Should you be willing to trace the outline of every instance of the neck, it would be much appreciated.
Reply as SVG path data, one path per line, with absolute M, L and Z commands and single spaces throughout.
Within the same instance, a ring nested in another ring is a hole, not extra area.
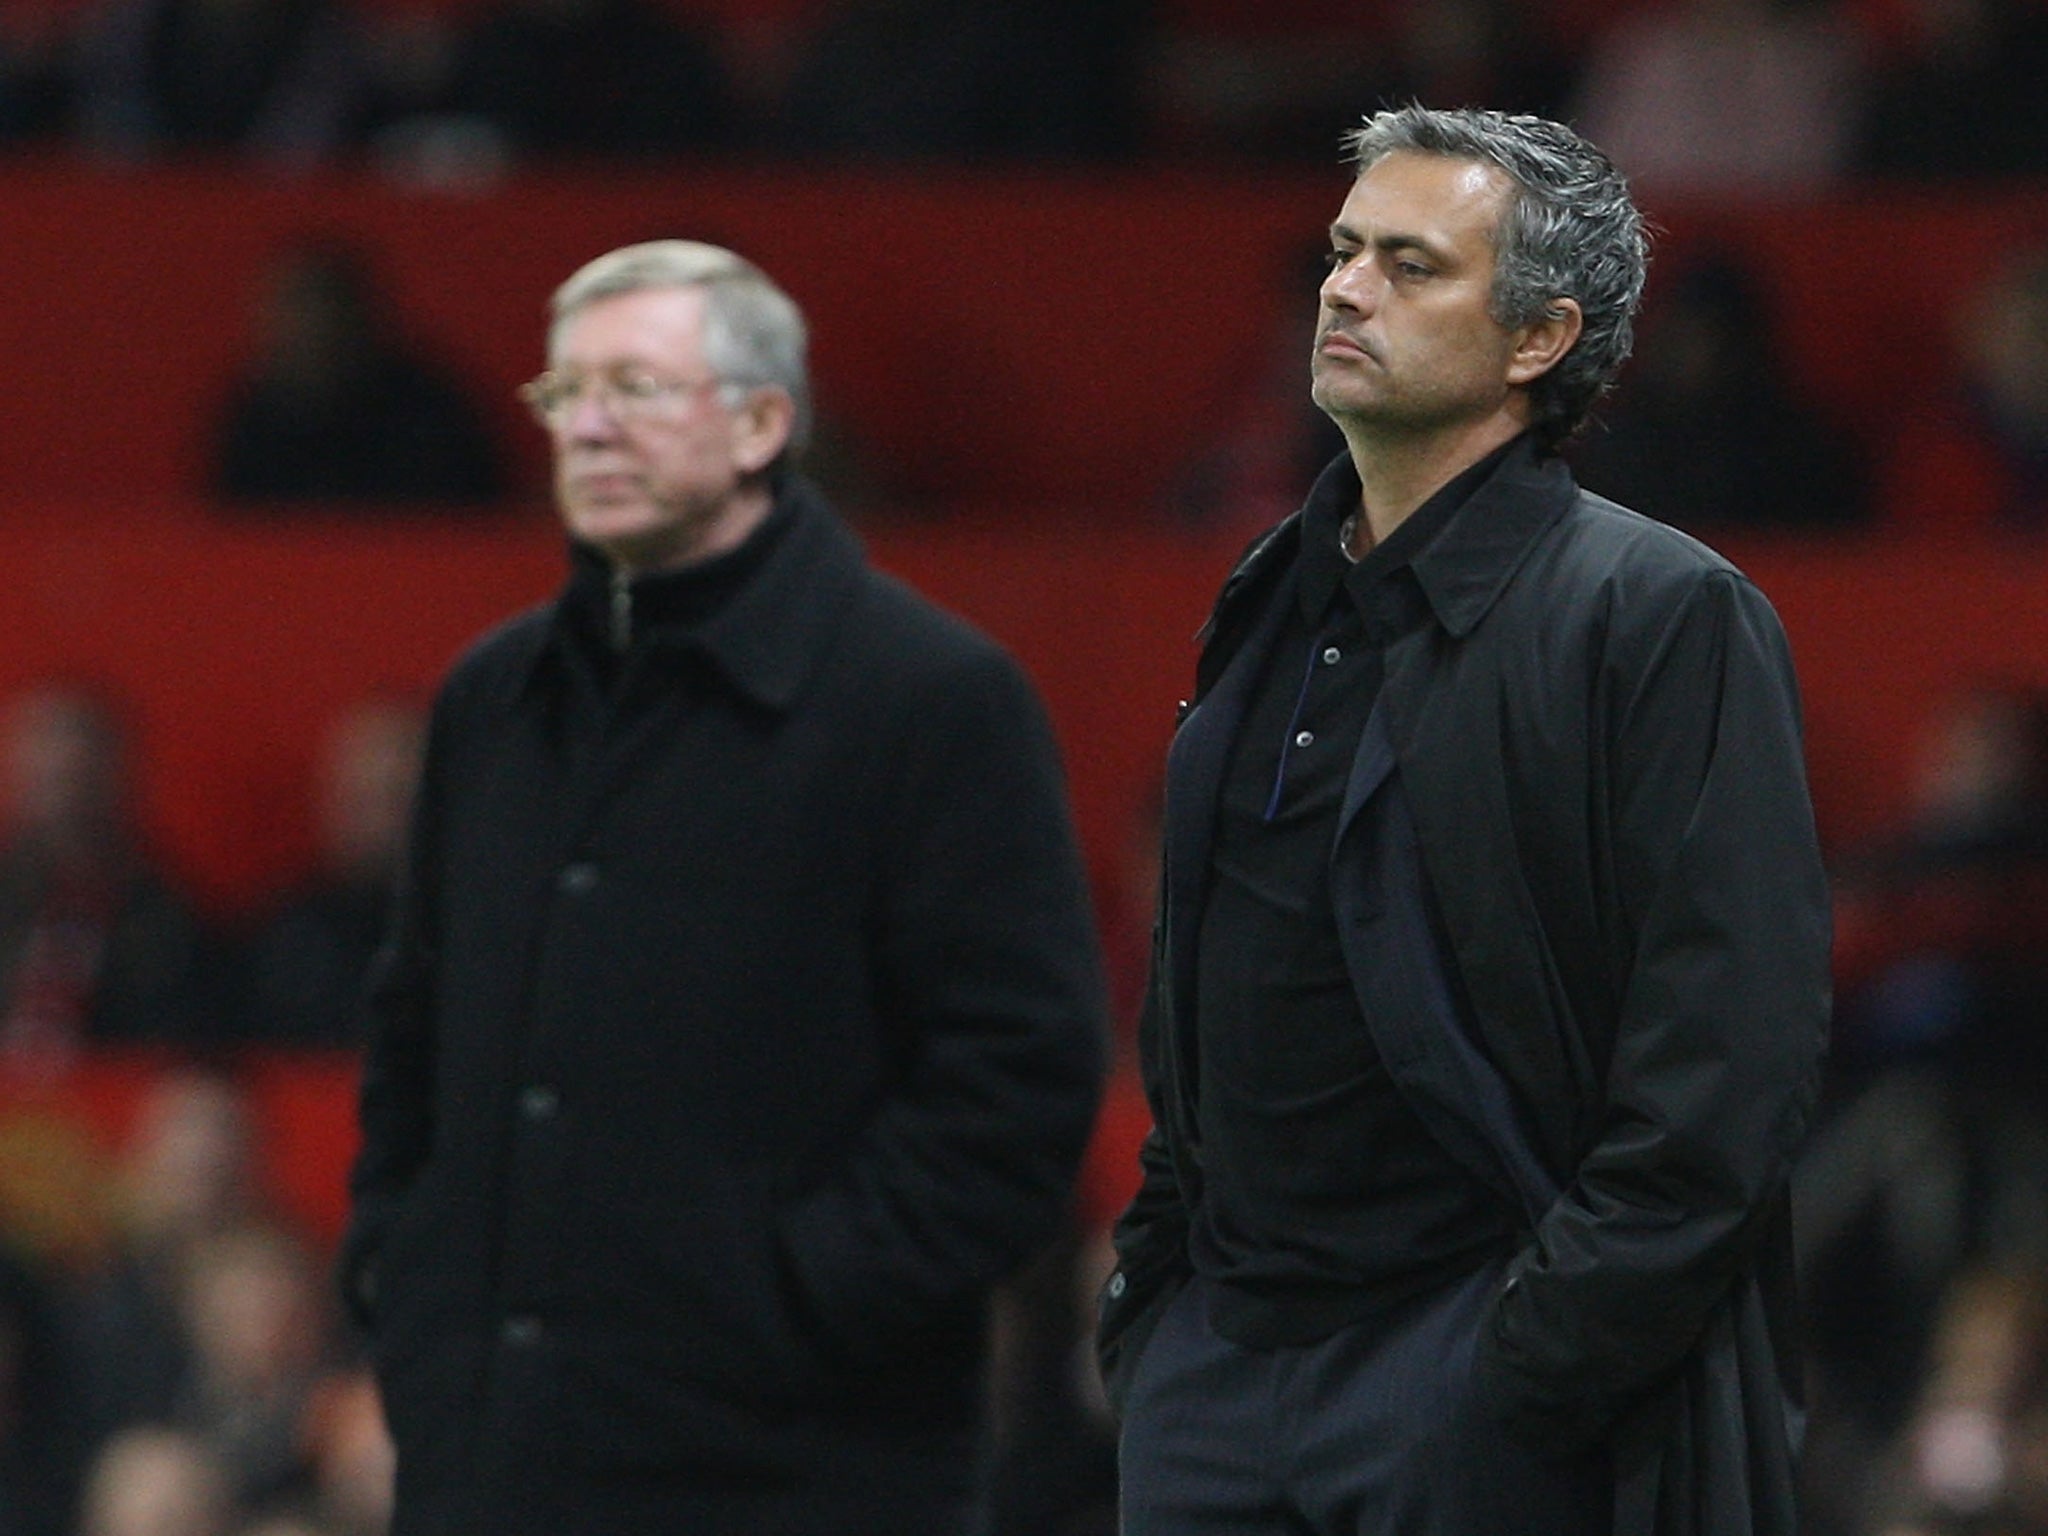
M 1462 472 L 1521 433 L 1525 424 L 1508 416 L 1496 414 L 1451 431 L 1440 431 L 1428 436 L 1408 436 L 1346 425 L 1345 436 L 1361 485 L 1363 519 L 1353 547 L 1361 553 L 1387 538 L 1433 494 Z

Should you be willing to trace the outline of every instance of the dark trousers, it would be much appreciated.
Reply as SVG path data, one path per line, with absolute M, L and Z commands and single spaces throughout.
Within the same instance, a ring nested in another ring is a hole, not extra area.
M 901 1444 L 885 1433 L 851 1430 L 841 1439 L 820 1439 L 807 1450 L 801 1474 L 785 1477 L 579 1466 L 546 1451 L 498 1458 L 476 1487 L 409 1497 L 402 1463 L 393 1536 L 971 1536 L 982 1527 L 974 1485 L 979 1471 L 971 1435 L 907 1437 Z M 954 1441 L 953 1454 L 941 1457 L 933 1441 Z
M 1613 1483 L 1604 1453 L 1560 1460 L 1520 1447 L 1494 1425 L 1471 1391 L 1472 1342 L 1499 1275 L 1490 1269 L 1312 1345 L 1265 1350 L 1241 1347 L 1218 1336 L 1208 1324 L 1207 1283 L 1196 1277 L 1176 1297 L 1137 1361 L 1126 1405 L 1120 1454 L 1124 1536 L 1609 1536 Z
M 945 1473 L 911 1477 L 864 1476 L 849 1468 L 843 1477 L 780 1490 L 711 1485 L 681 1486 L 626 1480 L 557 1500 L 554 1532 L 562 1536 L 615 1536 L 621 1532 L 691 1536 L 973 1536 L 980 1522 L 967 1494 Z

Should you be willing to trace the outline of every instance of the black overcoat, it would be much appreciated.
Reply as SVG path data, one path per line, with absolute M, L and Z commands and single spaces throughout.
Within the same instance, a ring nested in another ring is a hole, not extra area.
M 1785 1186 L 1817 1092 L 1828 1015 L 1828 901 L 1806 787 L 1793 670 L 1776 614 L 1740 572 L 1687 536 L 1579 490 L 1560 461 L 1537 461 L 1524 444 L 1462 506 L 1413 566 L 1434 619 L 1389 649 L 1381 706 L 1469 1015 L 1557 1196 L 1533 1221 L 1478 1346 L 1482 1392 L 1511 1432 L 1561 1450 L 1606 1440 L 1617 1464 L 1617 1536 L 1794 1536 L 1792 1477 L 1800 1417 Z M 1121 1265 L 1104 1290 L 1101 1345 L 1113 1395 L 1186 1264 L 1186 1210 L 1201 1188 L 1201 1154 L 1190 1097 L 1188 1001 L 1214 797 L 1234 719 L 1200 716 L 1238 707 L 1238 690 L 1216 684 L 1257 629 L 1298 547 L 1298 514 L 1258 543 L 1227 582 L 1208 630 L 1194 708 L 1177 735 L 1168 778 L 1166 876 L 1144 1048 L 1156 1127 L 1145 1148 L 1145 1182 L 1117 1232 Z M 1340 829 L 1331 862 L 1334 902 L 1355 978 L 1373 938 L 1373 870 Z M 1403 1094 L 1436 1126 L 1463 1090 L 1368 1007 L 1365 1012 Z
M 818 1446 L 855 1434 L 931 1447 L 959 1476 L 977 1413 L 987 1290 L 1056 1229 L 1092 1122 L 1103 1055 L 1098 955 L 1052 736 L 1035 693 L 999 647 L 868 566 L 853 536 L 798 483 L 783 492 L 768 557 L 705 625 L 636 643 L 610 697 L 579 702 L 562 603 L 523 614 L 483 639 L 455 666 L 435 705 L 407 877 L 374 993 L 344 1281 L 367 1324 L 400 1457 L 400 1530 L 509 1533 L 547 1527 L 536 1486 L 597 1509 L 604 1491 L 710 1479 L 800 1482 Z

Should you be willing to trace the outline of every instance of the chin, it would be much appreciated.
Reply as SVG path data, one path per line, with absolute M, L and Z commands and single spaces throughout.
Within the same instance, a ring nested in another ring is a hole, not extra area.
M 1361 400 L 1340 389 L 1326 389 L 1319 386 L 1311 389 L 1311 400 L 1324 414 L 1339 423 L 1349 420 L 1368 418 L 1378 413 L 1375 404 L 1370 400 Z
M 621 541 L 644 540 L 659 533 L 660 521 L 648 508 L 632 505 L 602 505 L 581 507 L 568 512 L 564 519 L 572 534 L 583 541 L 602 546 Z

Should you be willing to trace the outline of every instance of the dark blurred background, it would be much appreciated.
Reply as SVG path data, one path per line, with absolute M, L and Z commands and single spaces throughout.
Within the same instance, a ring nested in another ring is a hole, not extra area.
M 1245 539 L 1290 509 L 1336 443 L 1304 388 L 1322 231 L 1347 185 L 1337 141 L 1363 111 L 1411 99 L 1563 116 L 1616 155 L 1661 233 L 1636 359 L 1573 458 L 1583 482 L 1725 549 L 1780 606 L 1803 673 L 1813 788 L 1837 882 L 1837 1023 L 1829 1094 L 1797 1191 L 1811 1324 L 1808 1524 L 1815 1536 L 2048 1536 L 2048 113 L 2048 4 L 2037 0 L 397 0 L 0 0 L 0 355 L 14 372 L 0 420 L 0 1531 L 0 1536 L 382 1536 L 390 1471 L 374 1390 L 327 1294 L 352 1133 L 356 986 L 379 929 L 430 689 L 471 634 L 552 590 L 561 566 L 539 439 L 512 394 L 539 367 L 546 295 L 576 265 L 615 244 L 669 234 L 727 243 L 770 269 L 810 314 L 823 425 L 811 466 L 886 564 L 1000 636 L 1034 671 L 1062 735 L 1116 989 L 1121 1064 L 1066 1238 L 1003 1297 L 987 1536 L 1112 1532 L 1111 1441 L 1083 1343 L 1106 1224 L 1128 1191 L 1144 1119 L 1128 1056 L 1149 920 L 1158 768 L 1212 587 Z

